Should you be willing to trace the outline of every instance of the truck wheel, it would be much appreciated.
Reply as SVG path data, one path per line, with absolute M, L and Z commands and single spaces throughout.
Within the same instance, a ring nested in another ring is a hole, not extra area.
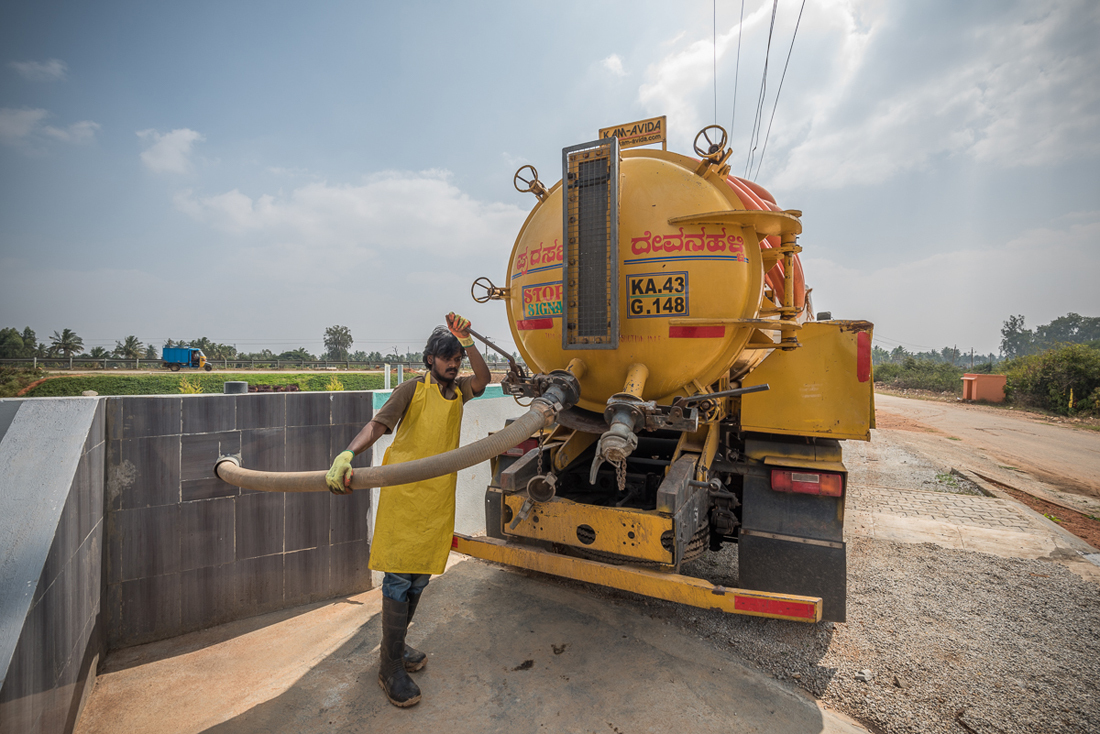
M 178 364 L 173 364 L 169 366 L 170 370 L 174 372 L 178 372 L 180 369 L 180 365 Z
M 210 364 L 206 364 L 204 367 L 205 371 L 209 372 L 213 369 L 211 365 Z

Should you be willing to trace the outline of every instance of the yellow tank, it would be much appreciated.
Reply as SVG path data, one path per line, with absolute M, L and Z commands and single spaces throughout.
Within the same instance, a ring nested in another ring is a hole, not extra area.
M 563 261 L 569 260 L 569 242 L 563 243 L 563 187 L 560 181 L 548 190 L 526 219 L 510 255 L 507 277 L 509 319 L 513 337 L 525 361 L 535 372 L 546 373 L 582 361 L 580 407 L 602 413 L 610 396 L 623 392 L 632 365 L 645 365 L 639 398 L 666 403 L 675 396 L 698 392 L 731 370 L 757 325 L 742 322 L 760 317 L 765 266 L 756 229 L 723 219 L 721 213 L 742 212 L 748 209 L 727 180 L 728 169 L 663 150 L 637 149 L 620 151 L 618 177 L 617 279 L 610 291 L 617 302 L 618 339 L 616 349 L 607 344 L 575 344 L 569 349 L 563 343 L 563 319 L 577 308 L 577 285 L 575 273 L 563 280 Z

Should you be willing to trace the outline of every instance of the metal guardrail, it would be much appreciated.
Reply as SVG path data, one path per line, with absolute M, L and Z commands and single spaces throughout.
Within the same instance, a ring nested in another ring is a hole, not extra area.
M 391 370 L 401 369 L 423 369 L 423 364 L 418 362 L 396 362 L 390 363 L 322 360 L 312 361 L 218 359 L 207 362 L 220 370 L 238 369 L 313 370 L 383 370 L 385 364 L 389 364 Z M 163 360 L 142 358 L 126 359 L 112 357 L 102 358 L 74 357 L 70 358 L 59 357 L 0 359 L 0 366 L 22 366 L 47 369 L 87 369 L 91 370 L 122 369 L 168 369 Z M 508 365 L 504 362 L 489 362 L 490 367 L 497 365 L 503 367 Z

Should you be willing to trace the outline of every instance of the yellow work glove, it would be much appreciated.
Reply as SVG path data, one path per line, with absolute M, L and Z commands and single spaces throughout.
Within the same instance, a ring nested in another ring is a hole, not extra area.
M 331 492 L 335 494 L 351 494 L 350 484 L 353 474 L 351 463 L 355 456 L 351 450 L 345 450 L 336 457 L 325 478 L 327 484 Z
M 468 332 L 471 325 L 469 320 L 453 312 L 446 315 L 447 326 L 450 331 L 459 341 L 461 346 L 465 349 L 472 347 L 475 342 Z

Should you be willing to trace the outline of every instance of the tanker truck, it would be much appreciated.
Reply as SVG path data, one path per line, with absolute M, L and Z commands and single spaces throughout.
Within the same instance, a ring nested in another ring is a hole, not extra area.
M 484 439 L 426 459 L 355 470 L 351 490 L 407 484 L 491 461 L 492 479 L 485 492 L 486 536 L 453 535 L 452 550 L 491 561 L 723 612 L 809 622 L 846 620 L 846 549 L 843 532 L 848 481 L 840 441 L 869 439 L 874 420 L 870 322 L 815 318 L 800 259 L 801 211 L 780 208 L 767 189 L 731 174 L 725 130 L 715 125 L 701 130 L 694 142 L 695 158 L 666 150 L 664 117 L 601 130 L 596 140 L 562 149 L 562 179 L 547 188 L 530 165 L 515 172 L 515 187 L 537 198 L 510 251 L 502 286 L 480 277 L 471 288 L 478 303 L 502 302 L 522 363 L 513 360 L 502 388 L 517 400 L 530 400 L 527 412 Z M 327 491 L 323 471 L 276 473 L 247 470 L 237 456 L 222 456 L 214 465 L 218 477 L 239 487 L 276 492 Z M 683 573 L 687 563 L 736 543 L 736 585 L 725 586 Z
M 663 140 L 665 118 L 603 130 L 599 139 L 562 150 L 562 180 L 546 188 L 530 165 L 516 171 L 516 188 L 537 198 L 510 251 L 502 287 L 483 277 L 474 284 L 475 301 L 503 301 L 513 340 L 533 376 L 515 364 L 502 386 L 516 398 L 535 398 L 546 386 L 544 375 L 567 374 L 575 380 L 579 398 L 526 446 L 493 459 L 493 480 L 485 495 L 487 539 L 456 537 L 455 550 L 486 559 L 704 607 L 801 621 L 846 620 L 846 557 L 843 533 L 847 477 L 840 441 L 869 439 L 874 420 L 870 322 L 815 319 L 800 260 L 801 211 L 780 208 L 766 189 L 731 174 L 725 130 L 708 126 L 695 137 L 695 157 L 631 144 Z M 735 542 L 738 588 L 728 589 L 679 574 L 684 563 Z

